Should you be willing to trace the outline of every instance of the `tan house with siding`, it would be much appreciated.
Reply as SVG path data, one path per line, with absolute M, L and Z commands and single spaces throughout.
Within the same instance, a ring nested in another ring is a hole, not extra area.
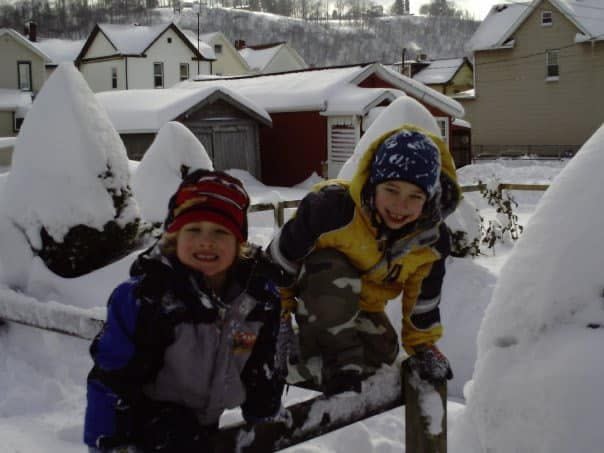
M 230 76 L 251 74 L 253 72 L 243 57 L 239 53 L 235 47 L 222 32 L 213 32 L 200 35 L 200 39 L 211 47 L 214 51 L 216 60 L 212 62 L 211 74 L 221 76 Z
M 594 133 L 604 120 L 604 6 L 601 0 L 535 0 L 529 3 L 498 5 L 493 7 L 469 43 L 473 53 L 475 95 L 457 99 L 464 107 L 467 119 L 472 125 L 473 155 L 518 154 L 560 155 L 574 152 Z
M 3 28 L 0 31 L 0 86 L 0 137 L 15 136 L 18 132 L 21 123 L 32 102 L 32 98 L 40 89 L 46 79 L 46 64 L 51 62 L 48 56 L 26 37 L 11 29 Z
M 451 96 L 469 90 L 473 88 L 473 70 L 472 65 L 466 57 L 453 58 L 430 60 L 427 65 L 413 75 L 413 79 L 417 80 L 446 95 Z

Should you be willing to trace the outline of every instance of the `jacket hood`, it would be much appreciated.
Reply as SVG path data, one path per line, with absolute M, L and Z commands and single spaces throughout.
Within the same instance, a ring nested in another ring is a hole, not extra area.
M 447 146 L 441 138 L 419 127 L 407 124 L 392 130 L 375 139 L 363 153 L 356 171 L 349 185 L 349 191 L 353 200 L 358 207 L 362 208 L 364 204 L 363 199 L 363 190 L 368 182 L 373 158 L 381 143 L 388 137 L 397 132 L 405 130 L 422 133 L 427 136 L 435 143 L 439 150 L 441 160 L 440 187 L 436 194 L 425 204 L 428 206 L 433 205 L 437 212 L 430 213 L 430 223 L 437 223 L 452 213 L 456 208 L 461 198 L 461 189 L 457 181 L 455 164 Z

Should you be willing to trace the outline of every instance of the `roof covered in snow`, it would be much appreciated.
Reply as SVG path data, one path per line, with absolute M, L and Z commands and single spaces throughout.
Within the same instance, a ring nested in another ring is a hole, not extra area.
M 17 41 L 33 52 L 38 55 L 46 62 L 50 62 L 50 57 L 41 49 L 27 38 L 22 35 L 16 31 L 12 29 L 8 28 L 0 28 L 0 37 L 5 36 L 5 35 L 10 36 Z
M 472 51 L 502 48 L 510 46 L 512 36 L 524 21 L 544 0 L 534 0 L 530 3 L 517 3 L 494 5 L 468 43 L 468 48 Z M 591 39 L 600 40 L 604 39 L 604 8 L 601 0 L 550 0 L 548 1 L 570 20 L 578 29 L 577 41 L 589 40 Z
M 272 113 L 302 111 L 318 111 L 328 114 L 340 113 L 364 115 L 374 106 L 376 99 L 385 95 L 397 97 L 404 93 L 412 96 L 454 117 L 463 117 L 464 109 L 458 102 L 415 80 L 388 69 L 380 64 L 375 64 L 306 70 L 277 74 L 224 78 L 218 79 L 201 76 L 196 79 L 178 84 L 176 88 L 196 88 L 200 86 L 224 86 L 245 96 Z M 358 85 L 371 76 L 375 75 L 393 86 L 395 88 L 363 88 Z
M 187 30 L 182 30 L 183 33 L 195 47 L 199 44 L 199 51 L 206 59 L 211 60 L 215 60 L 216 56 L 213 47 L 206 42 L 202 37 L 202 35 L 199 35 L 199 42 L 198 39 L 198 35 L 194 31 L 186 29 Z
M 200 51 L 197 51 L 197 42 L 193 43 L 183 32 L 182 30 L 173 23 L 163 24 L 147 26 L 135 24 L 97 24 L 90 34 L 76 60 L 81 60 L 85 55 L 99 33 L 103 33 L 115 49 L 117 54 L 128 56 L 142 56 L 146 51 L 166 30 L 171 29 L 181 38 L 183 42 L 196 56 L 200 56 L 205 60 L 214 58 L 200 52 L 202 51 L 208 49 L 200 47 Z
M 85 43 L 85 40 L 76 40 L 54 39 L 47 39 L 34 43 L 38 48 L 48 56 L 52 64 L 57 65 L 64 62 L 74 62 Z
M 20 108 L 24 108 L 29 107 L 32 103 L 32 97 L 30 92 L 25 92 L 20 90 L 10 89 L 0 89 L 0 111 L 14 111 Z
M 111 42 L 119 53 L 127 55 L 138 55 L 143 53 L 171 24 L 164 24 L 145 26 L 130 24 L 98 24 L 100 29 Z
M 252 101 L 237 93 L 225 87 L 211 86 L 200 86 L 191 90 L 176 89 L 172 88 L 159 90 L 152 89 L 113 91 L 101 92 L 96 94 L 97 99 L 107 112 L 115 128 L 121 133 L 153 133 L 158 131 L 164 124 L 177 118 L 215 94 L 222 97 L 267 125 L 271 125 L 272 121 L 268 113 Z
M 443 84 L 451 81 L 457 72 L 462 66 L 464 62 L 464 58 L 453 58 L 449 59 L 441 59 L 430 61 L 428 66 L 427 66 L 413 76 L 414 79 L 425 84 Z
M 265 68 L 281 49 L 283 48 L 284 44 L 280 44 L 275 46 L 256 50 L 248 47 L 239 50 L 239 54 L 244 58 L 250 67 L 250 68 L 261 71 Z

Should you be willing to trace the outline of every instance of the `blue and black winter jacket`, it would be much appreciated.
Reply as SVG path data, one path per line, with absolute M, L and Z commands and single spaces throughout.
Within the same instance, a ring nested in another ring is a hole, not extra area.
M 228 288 L 221 300 L 205 287 L 199 276 L 174 259 L 169 259 L 154 248 L 139 257 L 131 269 L 131 278 L 117 287 L 109 298 L 106 324 L 90 346 L 94 366 L 88 377 L 84 440 L 87 445 L 106 450 L 119 445 L 134 445 L 144 450 L 177 451 L 198 450 L 206 445 L 207 437 L 217 426 L 220 415 L 226 409 L 241 406 L 244 418 L 255 419 L 269 417 L 279 411 L 283 382 L 281 375 L 275 367 L 276 344 L 279 327 L 280 304 L 275 285 L 267 275 L 274 270 L 257 249 L 254 258 L 240 260 L 230 272 Z

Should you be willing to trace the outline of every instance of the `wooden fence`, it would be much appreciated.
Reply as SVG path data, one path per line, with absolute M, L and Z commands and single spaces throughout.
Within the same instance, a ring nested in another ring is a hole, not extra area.
M 9 289 L 0 289 L 0 323 L 4 320 L 88 340 L 92 340 L 104 324 L 104 317 L 96 310 L 87 310 L 55 302 L 43 302 Z M 410 388 L 407 380 L 403 378 L 406 398 L 405 415 L 407 429 L 406 446 L 407 450 L 419 453 L 446 453 L 446 383 L 436 389 L 440 395 L 444 408 L 441 430 L 437 435 L 430 434 L 429 421 L 420 411 L 421 392 L 416 388 Z M 252 205 L 249 212 L 273 211 L 275 225 L 280 227 L 285 223 L 285 209 L 297 208 L 300 200 L 281 201 L 276 204 L 265 203 Z M 548 185 L 506 184 L 499 184 L 497 190 L 545 191 Z M 462 192 L 475 192 L 484 189 L 487 185 L 462 186 Z M 315 432 L 311 430 L 310 437 L 327 432 L 323 426 Z

